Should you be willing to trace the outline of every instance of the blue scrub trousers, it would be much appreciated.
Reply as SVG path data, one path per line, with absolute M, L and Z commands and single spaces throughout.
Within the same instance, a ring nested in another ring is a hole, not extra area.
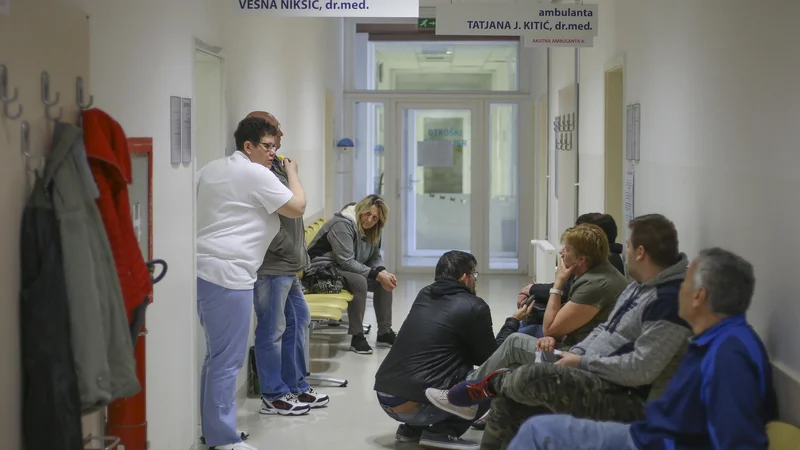
M 253 307 L 253 290 L 231 290 L 198 278 L 197 283 L 197 303 L 200 322 L 205 332 L 207 349 L 202 368 L 200 390 L 200 404 L 202 419 L 202 430 L 206 443 L 210 447 L 237 443 L 242 440 L 236 429 L 236 382 L 237 376 L 245 361 Z

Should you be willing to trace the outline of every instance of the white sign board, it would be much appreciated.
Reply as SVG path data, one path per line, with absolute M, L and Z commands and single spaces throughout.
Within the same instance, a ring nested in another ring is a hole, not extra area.
M 592 47 L 594 42 L 593 38 L 573 37 L 547 37 L 527 36 L 523 36 L 524 47 L 568 47 L 572 48 L 577 47 Z
M 170 96 L 170 163 L 174 165 L 181 163 L 182 159 L 182 108 L 181 97 L 175 96 Z
M 10 4 L 11 0 L 0 0 L 0 15 L 10 15 Z
M 635 179 L 634 181 L 635 173 L 635 163 L 629 162 L 625 170 L 624 185 L 624 213 L 625 229 L 628 229 L 627 225 L 634 217 L 634 199 Z
M 524 36 L 526 41 L 531 38 L 563 39 L 553 42 L 565 47 L 569 40 L 580 40 L 580 46 L 589 46 L 598 32 L 598 5 L 568 5 L 544 4 L 531 1 L 516 3 L 475 4 L 461 3 L 436 5 L 436 35 L 504 36 Z M 531 41 L 531 45 L 543 43 Z
M 284 17 L 361 17 L 378 18 L 382 17 L 401 18 L 419 18 L 419 0 L 222 0 L 231 2 L 238 12 L 256 14 L 267 14 Z
M 417 166 L 428 167 L 450 167 L 454 165 L 453 140 L 431 140 L 429 141 L 417 141 Z

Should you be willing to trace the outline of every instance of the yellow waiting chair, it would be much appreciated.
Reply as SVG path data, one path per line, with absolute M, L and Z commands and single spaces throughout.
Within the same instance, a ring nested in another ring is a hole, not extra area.
M 769 440 L 769 450 L 800 450 L 800 429 L 789 424 L 776 421 L 774 421 L 767 424 L 767 433 Z

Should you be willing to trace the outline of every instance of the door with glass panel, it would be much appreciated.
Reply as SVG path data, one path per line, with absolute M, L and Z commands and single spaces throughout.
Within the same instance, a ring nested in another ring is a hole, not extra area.
M 520 246 L 518 120 L 518 105 L 514 103 L 498 103 L 477 101 L 466 103 L 398 103 L 396 109 L 398 146 L 401 150 L 397 160 L 397 198 L 400 209 L 400 226 L 397 233 L 397 264 L 401 271 L 430 271 L 444 252 L 451 250 L 469 251 L 477 257 L 480 270 L 516 272 L 520 267 Z
M 475 242 L 479 232 L 475 217 L 477 207 L 474 197 L 476 184 L 473 175 L 473 167 L 485 147 L 481 138 L 479 103 L 412 104 L 398 102 L 396 115 L 399 126 L 396 135 L 400 150 L 397 174 L 397 195 L 401 225 L 398 231 L 397 262 L 401 269 L 422 269 L 426 271 L 435 266 L 440 256 L 448 250 L 460 250 L 475 253 L 480 242 Z

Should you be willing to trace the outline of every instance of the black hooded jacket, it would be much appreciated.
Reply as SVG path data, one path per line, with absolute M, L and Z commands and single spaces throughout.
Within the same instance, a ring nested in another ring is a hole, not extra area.
M 621 274 L 625 275 L 625 267 L 621 256 L 623 249 L 622 244 L 614 242 L 610 244 L 608 260 Z
M 404 399 L 427 403 L 424 391 L 429 387 L 447 389 L 465 379 L 474 366 L 481 365 L 495 351 L 508 335 L 518 330 L 519 322 L 509 317 L 495 339 L 492 324 L 491 311 L 485 301 L 471 292 L 467 286 L 456 280 L 440 280 L 422 289 L 417 296 L 409 313 L 398 333 L 396 341 L 376 373 L 375 390 Z

